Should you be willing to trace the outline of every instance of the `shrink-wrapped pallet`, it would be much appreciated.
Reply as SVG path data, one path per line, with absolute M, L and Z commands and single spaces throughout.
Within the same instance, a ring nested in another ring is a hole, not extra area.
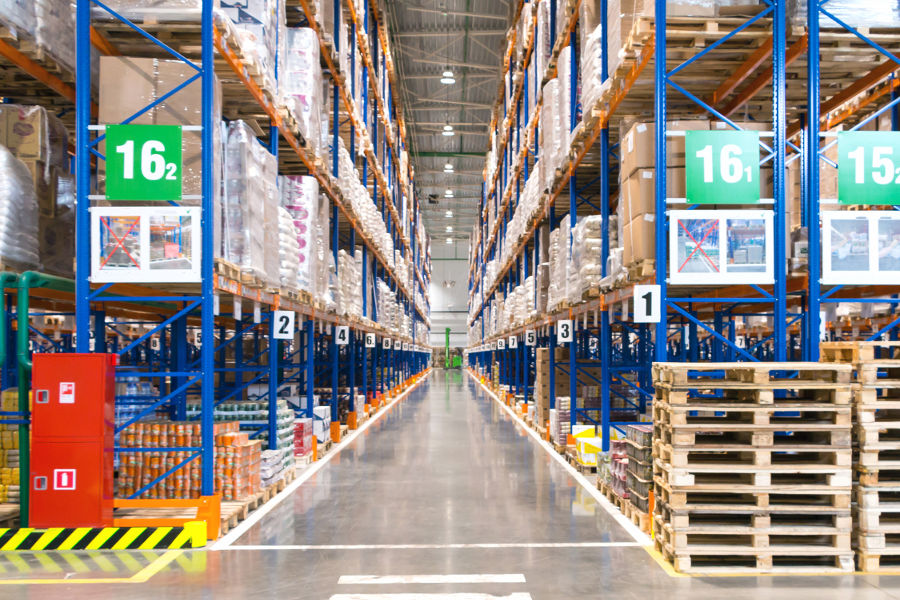
M 0 145 L 0 223 L 0 259 L 4 267 L 8 265 L 21 270 L 36 269 L 39 264 L 38 222 L 38 207 L 31 175 L 25 164 L 13 156 L 6 147 Z
M 319 190 L 318 181 L 312 176 L 284 176 L 280 178 L 281 190 L 281 204 L 289 212 L 295 229 L 298 252 L 296 280 L 298 288 L 315 295 L 316 269 L 315 239 L 320 225 L 318 221 L 319 197 Z
M 298 241 L 298 234 L 291 213 L 283 207 L 278 207 L 279 223 L 279 272 L 280 287 L 293 290 L 298 288 L 298 274 L 300 265 L 299 261 L 300 251 Z
M 322 73 L 320 62 L 319 40 L 314 30 L 310 28 L 290 28 L 286 30 L 285 53 L 282 70 L 279 74 L 280 90 L 284 104 L 296 120 L 309 148 L 317 155 L 321 155 L 322 118 Z

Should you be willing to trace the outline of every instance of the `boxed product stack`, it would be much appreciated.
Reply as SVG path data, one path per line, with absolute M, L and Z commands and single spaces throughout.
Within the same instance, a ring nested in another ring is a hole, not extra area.
M 331 411 L 331 406 L 318 406 L 313 408 L 313 432 L 319 443 L 323 443 L 330 439 Z
M 627 425 L 626 430 L 626 452 L 628 459 L 626 479 L 630 502 L 641 512 L 648 513 L 650 505 L 650 493 L 653 488 L 653 466 L 652 447 L 653 425 Z
M 278 279 L 277 257 L 278 247 L 266 242 L 275 238 L 277 223 L 277 159 L 260 144 L 249 126 L 243 121 L 229 122 L 225 151 L 225 192 L 223 200 L 223 236 L 224 258 L 238 266 L 244 272 L 255 278 L 260 285 L 266 285 L 270 279 L 267 267 L 274 267 L 271 278 Z
M 617 209 L 618 218 L 623 224 L 622 244 L 624 249 L 623 262 L 625 267 L 639 264 L 646 260 L 654 260 L 656 237 L 655 229 L 656 215 L 655 184 L 655 124 L 639 122 L 634 124 L 623 133 L 620 178 L 621 199 Z M 668 138 L 666 149 L 666 197 L 671 198 L 685 198 L 685 139 L 682 135 Z M 667 122 L 667 131 L 709 130 L 709 122 L 701 120 Z
M 787 371 L 784 363 L 653 363 L 653 380 L 655 389 L 653 447 L 656 548 L 682 572 L 733 571 L 737 566 L 756 573 L 789 569 L 852 571 L 851 528 L 851 365 L 816 363 L 792 363 Z
M 312 451 L 313 425 L 313 419 L 309 418 L 297 418 L 294 422 L 294 456 L 306 456 Z
M 285 49 L 282 68 L 279 73 L 280 91 L 284 105 L 296 121 L 307 147 L 317 155 L 321 155 L 322 123 L 322 73 L 320 62 L 318 37 L 312 28 L 288 28 L 286 32 Z
M 127 448 L 201 447 L 200 423 L 193 421 L 178 422 L 156 420 L 139 422 L 129 425 L 119 436 L 119 445 L 125 449 L 119 454 L 119 469 L 117 481 L 117 497 L 128 497 L 157 478 L 185 461 L 193 453 L 189 451 L 128 452 Z M 247 434 L 239 432 L 239 422 L 219 422 L 214 425 L 216 490 L 226 500 L 240 499 L 259 489 L 260 441 L 249 441 Z M 200 494 L 200 461 L 196 458 L 142 494 L 146 498 L 198 498 Z
M 566 445 L 571 431 L 571 405 L 569 396 L 556 396 L 556 408 L 549 410 L 549 414 L 551 437 L 556 444 L 561 445 Z
M 895 570 L 900 562 L 900 527 L 897 523 L 900 512 L 896 500 L 900 495 L 900 483 L 896 477 L 900 467 L 900 368 L 900 342 L 824 342 L 820 344 L 822 361 L 851 364 L 856 372 L 853 393 L 854 421 L 853 439 L 855 461 L 853 477 L 853 498 L 855 502 L 853 544 L 856 553 L 858 569 L 864 571 Z

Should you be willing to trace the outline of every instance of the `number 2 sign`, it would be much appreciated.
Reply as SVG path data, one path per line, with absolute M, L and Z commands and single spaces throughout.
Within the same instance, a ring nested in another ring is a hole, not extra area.
M 272 338 L 278 340 L 292 340 L 294 336 L 296 313 L 292 311 L 275 310 L 273 315 L 272 330 Z

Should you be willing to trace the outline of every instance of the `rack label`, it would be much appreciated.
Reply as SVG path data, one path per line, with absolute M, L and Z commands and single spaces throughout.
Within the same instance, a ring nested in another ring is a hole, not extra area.
M 838 199 L 840 204 L 893 205 L 900 205 L 900 132 L 865 132 L 853 131 L 838 133 Z
M 508 345 L 510 349 L 517 349 L 517 337 L 515 336 L 509 336 L 508 341 Z
M 385 337 L 384 339 L 383 337 L 383 343 L 382 348 L 385 350 L 390 350 L 392 346 L 392 340 L 389 338 Z
M 635 285 L 633 290 L 634 318 L 634 323 L 658 323 L 661 319 L 661 289 L 659 285 Z
M 349 326 L 335 326 L 335 343 L 340 346 L 348 345 L 349 341 Z
M 366 333 L 365 338 L 365 348 L 376 348 L 376 337 L 374 333 Z
M 401 340 L 395 340 L 394 343 L 394 350 L 397 351 L 401 350 L 402 348 L 402 344 Z
M 560 345 L 572 342 L 574 338 L 573 331 L 573 325 L 572 320 L 566 319 L 557 321 L 557 343 Z
M 525 334 L 525 345 L 531 347 L 536 345 L 536 332 L 533 330 L 527 330 Z
M 689 204 L 759 204 L 760 198 L 759 131 L 685 131 L 686 167 L 686 199 Z
M 273 314 L 272 329 L 272 338 L 278 340 L 292 340 L 294 336 L 296 313 L 293 311 L 276 310 Z
M 497 348 L 500 350 L 505 350 L 506 346 L 505 344 L 505 340 L 501 338 L 502 339 L 497 340 Z
M 177 125 L 107 125 L 105 129 L 106 139 L 106 199 L 111 200 L 126 200 L 141 201 L 148 200 L 171 201 L 182 200 L 182 127 Z

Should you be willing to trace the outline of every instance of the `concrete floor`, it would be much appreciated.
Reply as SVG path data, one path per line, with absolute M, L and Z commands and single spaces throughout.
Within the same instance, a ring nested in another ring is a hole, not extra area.
M 659 599 L 860 599 L 900 598 L 900 576 L 673 577 L 541 446 L 464 373 L 438 371 L 254 524 L 229 547 L 218 551 L 174 553 L 104 552 L 38 553 L 0 557 L 0 598 L 86 598 L 174 599 L 181 598 L 284 598 L 336 600 L 475 600 L 494 597 L 513 600 L 582 598 Z M 463 575 L 461 582 L 338 583 L 341 577 L 364 575 L 452 575 Z M 468 581 L 473 574 L 505 575 L 514 582 Z

